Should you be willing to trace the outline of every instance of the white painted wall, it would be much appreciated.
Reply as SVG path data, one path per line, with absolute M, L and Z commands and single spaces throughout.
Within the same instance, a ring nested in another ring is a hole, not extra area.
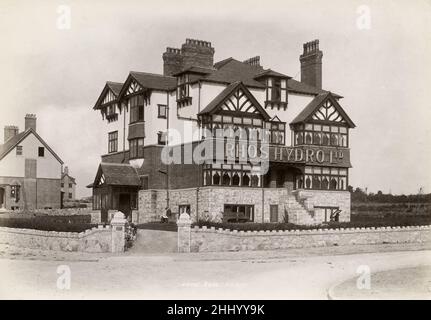
M 153 91 L 151 94 L 150 105 L 145 106 L 144 112 L 145 128 L 145 136 L 144 145 L 153 145 L 158 143 L 158 138 L 157 134 L 159 131 L 166 132 L 167 124 L 167 119 L 158 118 L 158 104 L 165 105 L 167 104 L 167 93 L 162 91 Z M 169 104 L 172 105 L 171 98 L 169 96 Z
M 123 137 L 125 137 L 125 149 L 128 150 L 128 139 L 127 141 L 129 118 L 130 116 L 127 108 L 122 108 L 121 115 L 117 107 L 116 112 L 118 113 L 118 117 L 117 121 L 108 122 L 106 118 L 102 121 L 102 116 L 98 110 L 100 117 L 103 126 L 102 135 L 99 140 L 100 142 L 100 146 L 101 154 L 108 154 L 108 136 L 109 132 L 118 131 L 118 152 L 123 151 Z
M 0 162 L 0 176 L 11 177 L 25 177 L 25 159 L 37 159 L 37 178 L 61 179 L 61 164 L 54 156 L 36 137 L 32 132 L 18 145 L 23 147 L 23 154 L 19 156 L 16 153 L 16 147 L 7 154 Z M 44 157 L 38 157 L 38 147 L 45 147 L 45 152 Z

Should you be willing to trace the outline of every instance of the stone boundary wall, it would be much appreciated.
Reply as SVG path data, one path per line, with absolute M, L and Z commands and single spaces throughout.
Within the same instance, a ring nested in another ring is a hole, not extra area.
M 196 226 L 192 228 L 185 226 L 184 220 L 181 225 L 178 225 L 178 252 L 205 252 L 228 251 L 271 250 L 314 247 L 377 244 L 410 243 L 420 243 L 431 242 L 431 226 L 394 227 L 366 228 L 326 229 L 279 231 L 248 231 L 228 230 L 204 227 L 200 228 Z
M 0 227 L 0 244 L 7 244 L 19 247 L 46 250 L 85 252 L 93 253 L 112 252 L 123 252 L 125 248 L 125 227 L 126 221 L 122 213 L 118 212 L 111 221 L 111 225 L 105 226 L 99 226 L 79 233 L 69 232 L 44 231 L 40 230 L 15 228 Z

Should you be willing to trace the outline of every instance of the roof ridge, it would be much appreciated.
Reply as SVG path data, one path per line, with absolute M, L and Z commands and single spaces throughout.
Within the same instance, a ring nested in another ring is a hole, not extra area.
M 149 75 L 161 77 L 170 78 L 175 78 L 175 77 L 163 75 L 161 74 L 152 73 L 139 71 L 131 71 L 129 72 L 130 74 L 135 73 Z

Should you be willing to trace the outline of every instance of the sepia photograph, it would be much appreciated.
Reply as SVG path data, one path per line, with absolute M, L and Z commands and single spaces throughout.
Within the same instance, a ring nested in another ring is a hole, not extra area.
M 279 307 L 268 304 L 273 300 L 431 300 L 431 286 L 431 0 L 236 1 L 218 0 L 156 1 L 116 0 L 0 0 L 0 220 L 0 300 L 158 300 L 165 304 L 156 311 L 155 319 L 255 316 L 268 317 Z

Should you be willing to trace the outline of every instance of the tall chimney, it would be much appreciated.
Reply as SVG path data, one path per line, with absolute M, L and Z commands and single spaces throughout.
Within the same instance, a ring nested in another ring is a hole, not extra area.
M 315 41 L 308 42 L 303 45 L 303 53 L 300 57 L 301 71 L 301 81 L 309 85 L 322 89 L 322 62 L 323 52 L 319 50 L 319 40 L 313 40 Z
M 165 52 L 162 56 L 164 64 L 163 67 L 163 74 L 166 76 L 170 76 L 181 71 L 182 69 L 182 64 L 183 62 L 180 49 L 168 47 Z
M 260 56 L 255 56 L 243 61 L 243 63 L 247 64 L 254 67 L 262 68 L 262 66 L 260 64 Z
M 214 55 L 215 49 L 211 46 L 211 42 L 199 40 L 191 39 L 186 39 L 186 41 L 183 45 L 182 43 L 181 52 L 183 59 L 183 69 L 190 67 L 196 67 L 213 68 L 214 60 Z
M 9 125 L 4 127 L 4 143 L 5 143 L 10 139 L 16 135 L 18 134 L 19 130 L 20 129 L 16 126 Z
M 66 174 L 68 174 L 69 173 L 68 166 L 65 166 L 64 169 L 63 173 Z
M 25 130 L 32 128 L 35 132 L 36 130 L 36 115 L 34 114 L 26 114 L 25 119 Z

